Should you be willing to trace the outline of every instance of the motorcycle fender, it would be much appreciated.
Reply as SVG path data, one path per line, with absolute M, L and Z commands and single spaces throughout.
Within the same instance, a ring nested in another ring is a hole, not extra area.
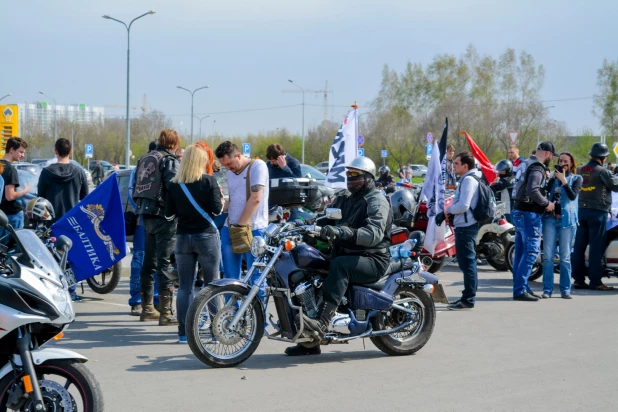
M 79 353 L 65 349 L 53 347 L 48 347 L 46 348 L 41 348 L 30 351 L 35 365 L 40 365 L 50 360 L 61 359 L 65 359 L 76 360 L 82 363 L 88 362 L 88 359 Z M 12 371 L 11 363 L 7 363 L 0 371 L 0 379 Z M 21 357 L 16 354 L 13 357 L 13 362 L 20 367 L 22 364 Z
M 230 285 L 236 285 L 244 288 L 248 293 L 252 287 L 247 284 L 237 279 L 219 279 L 209 283 L 209 286 L 222 287 Z
M 499 223 L 494 222 L 489 224 L 483 225 L 479 230 L 478 234 L 476 238 L 476 245 L 478 246 L 483 238 L 487 233 L 494 233 L 499 236 L 511 230 L 514 226 L 510 223 L 506 223 L 502 225 L 497 224 Z

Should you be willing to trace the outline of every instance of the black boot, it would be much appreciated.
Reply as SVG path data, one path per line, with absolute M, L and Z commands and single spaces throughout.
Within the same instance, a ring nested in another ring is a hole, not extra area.
M 338 305 L 329 302 L 325 302 L 324 306 L 318 319 L 310 319 L 307 315 L 303 315 L 303 320 L 306 328 L 313 331 L 317 332 L 322 339 L 327 332 L 330 324 L 336 312 Z
M 312 347 L 306 347 L 301 344 L 296 344 L 298 345 L 286 348 L 285 353 L 286 355 L 291 356 L 317 355 L 321 354 L 320 344 Z

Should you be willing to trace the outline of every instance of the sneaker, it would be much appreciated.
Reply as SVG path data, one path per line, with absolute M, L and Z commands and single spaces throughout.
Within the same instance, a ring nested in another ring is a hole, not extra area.
M 561 298 L 566 299 L 572 299 L 572 296 L 569 294 L 563 293 L 562 295 L 561 293 Z
M 464 303 L 460 300 L 455 303 L 453 303 L 447 306 L 448 310 L 470 310 L 474 308 L 475 307 Z
M 187 343 L 187 337 L 182 335 L 179 335 L 178 339 L 178 343 L 185 344 Z
M 71 298 L 73 302 L 79 302 L 83 301 L 83 297 L 82 297 L 78 295 L 72 295 Z
M 133 316 L 141 316 L 142 310 L 141 304 L 137 304 L 139 305 L 135 305 L 131 306 L 131 310 L 130 315 Z
M 541 297 L 544 299 L 548 299 L 551 298 L 552 293 L 544 292 Z

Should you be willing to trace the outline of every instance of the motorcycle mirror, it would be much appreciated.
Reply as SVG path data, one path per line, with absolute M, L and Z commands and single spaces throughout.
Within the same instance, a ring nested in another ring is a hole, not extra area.
M 66 236 L 65 235 L 61 235 L 56 242 L 56 248 L 66 253 L 67 252 L 71 249 L 72 245 L 72 240 Z
M 342 219 L 342 214 L 341 209 L 335 208 L 327 208 L 325 213 L 325 217 L 329 219 L 335 220 L 339 220 Z
M 0 210 L 0 227 L 6 228 L 9 225 L 8 218 L 4 212 Z

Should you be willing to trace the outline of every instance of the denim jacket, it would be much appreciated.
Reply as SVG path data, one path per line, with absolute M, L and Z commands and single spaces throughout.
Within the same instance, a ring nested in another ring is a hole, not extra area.
M 562 227 L 565 228 L 579 225 L 578 224 L 578 196 L 573 200 L 569 199 L 564 188 L 561 188 L 561 194 L 560 199 L 561 211 Z M 553 201 L 554 191 L 557 186 L 562 183 L 556 178 L 552 186 L 548 192 L 550 201 Z M 566 176 L 567 185 L 572 187 L 573 183 L 577 178 L 581 178 L 581 176 L 574 174 L 570 174 Z

